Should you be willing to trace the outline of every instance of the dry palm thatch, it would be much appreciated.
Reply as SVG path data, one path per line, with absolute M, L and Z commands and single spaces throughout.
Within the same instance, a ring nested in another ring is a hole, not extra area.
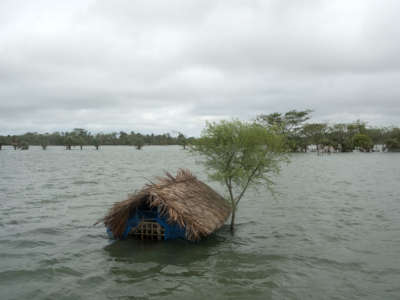
M 169 223 L 176 223 L 186 229 L 186 238 L 189 240 L 198 240 L 202 237 L 210 234 L 214 231 L 222 226 L 231 213 L 231 209 L 225 199 L 207 185 L 200 181 L 187 170 L 180 169 L 175 177 L 168 172 L 164 178 L 158 177 L 158 182 L 148 184 L 141 190 L 124 201 L 115 203 L 103 220 L 104 224 L 108 227 L 116 238 L 121 238 L 123 234 L 128 220 L 142 203 L 147 202 L 150 207 L 158 207 L 161 215 L 166 216 Z

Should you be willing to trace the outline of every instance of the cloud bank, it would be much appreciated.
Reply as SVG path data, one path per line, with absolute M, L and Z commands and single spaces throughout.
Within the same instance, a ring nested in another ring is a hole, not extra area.
M 130 130 L 151 133 L 181 131 L 188 135 L 198 135 L 206 120 L 216 120 L 234 117 L 245 119 L 254 118 L 257 114 L 308 108 L 314 109 L 314 120 L 334 122 L 352 121 L 360 118 L 372 125 L 386 126 L 400 124 L 400 23 L 397 16 L 400 6 L 398 1 L 357 0 L 351 1 L 160 1 L 131 1 L 127 0 L 107 1 L 32 1 L 2 0 L 0 4 L 0 134 L 39 131 L 68 130 L 77 127 L 98 131 Z

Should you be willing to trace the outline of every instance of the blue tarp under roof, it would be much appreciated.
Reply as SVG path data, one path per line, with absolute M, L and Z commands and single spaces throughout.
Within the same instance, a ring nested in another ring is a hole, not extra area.
M 185 228 L 181 227 L 180 225 L 175 223 L 169 224 L 166 216 L 161 216 L 155 207 L 151 209 L 147 207 L 141 207 L 145 209 L 137 209 L 134 215 L 129 218 L 126 224 L 124 232 L 122 238 L 127 238 L 130 232 L 134 227 L 138 226 L 141 221 L 152 221 L 156 222 L 162 226 L 165 230 L 164 237 L 165 240 L 182 238 L 185 239 Z M 112 238 L 112 232 L 107 228 L 108 233 Z

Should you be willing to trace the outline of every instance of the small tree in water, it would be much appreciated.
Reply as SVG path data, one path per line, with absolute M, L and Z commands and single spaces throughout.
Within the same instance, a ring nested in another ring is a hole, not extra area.
M 43 150 L 46 150 L 49 143 L 47 138 L 46 137 L 42 137 L 40 143 Z
M 368 136 L 364 134 L 356 134 L 353 138 L 353 142 L 355 147 L 358 147 L 361 152 L 370 152 L 373 148 L 373 144 L 372 139 Z
M 138 137 L 134 143 L 135 146 L 137 150 L 141 150 L 145 143 L 144 142 L 143 138 L 139 137 L 139 139 Z
M 18 148 L 22 150 L 28 150 L 29 148 L 29 144 L 26 142 L 24 141 L 18 144 Z
M 67 150 L 71 150 L 72 147 L 75 143 L 74 139 L 70 136 L 69 136 L 65 138 L 64 142 L 66 149 Z
M 100 144 L 100 139 L 96 137 L 93 139 L 93 145 L 95 146 L 96 150 L 99 150 Z
M 11 145 L 13 146 L 14 150 L 17 150 L 18 148 L 18 146 L 20 142 L 18 140 L 16 136 L 13 136 L 11 139 Z
M 80 146 L 80 150 L 83 150 L 83 146 L 85 142 L 83 138 L 84 137 L 78 136 L 80 137 L 77 137 L 76 141 L 79 146 Z
M 180 132 L 177 138 L 177 140 L 178 144 L 182 146 L 184 150 L 185 148 L 186 150 L 187 142 L 187 138 L 181 133 Z
M 202 155 L 204 164 L 208 169 L 210 179 L 220 182 L 226 187 L 228 194 L 228 202 L 230 202 L 232 208 L 231 223 L 231 230 L 234 230 L 236 212 L 240 201 L 249 187 L 264 183 L 269 190 L 274 182 L 270 178 L 279 172 L 280 168 L 280 162 L 287 161 L 285 142 L 284 136 L 278 134 L 273 130 L 268 130 L 258 124 L 242 122 L 237 120 L 232 121 L 222 121 L 219 123 L 207 123 L 206 127 L 203 131 L 201 137 L 191 146 L 191 150 Z

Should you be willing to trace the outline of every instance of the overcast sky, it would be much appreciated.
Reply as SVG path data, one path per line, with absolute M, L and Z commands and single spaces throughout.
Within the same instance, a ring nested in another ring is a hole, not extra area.
M 361 119 L 377 126 L 400 125 L 400 1 L 369 0 L 319 1 L 282 0 L 270 1 L 208 1 L 172 0 L 148 1 L 118 0 L 108 1 L 0 0 L 0 134 L 68 130 L 77 127 L 106 132 L 118 130 L 161 133 L 181 131 L 188 135 L 198 135 L 206 121 L 230 118 L 251 119 L 262 113 L 283 112 L 293 109 L 313 109 L 314 121 L 345 122 Z

